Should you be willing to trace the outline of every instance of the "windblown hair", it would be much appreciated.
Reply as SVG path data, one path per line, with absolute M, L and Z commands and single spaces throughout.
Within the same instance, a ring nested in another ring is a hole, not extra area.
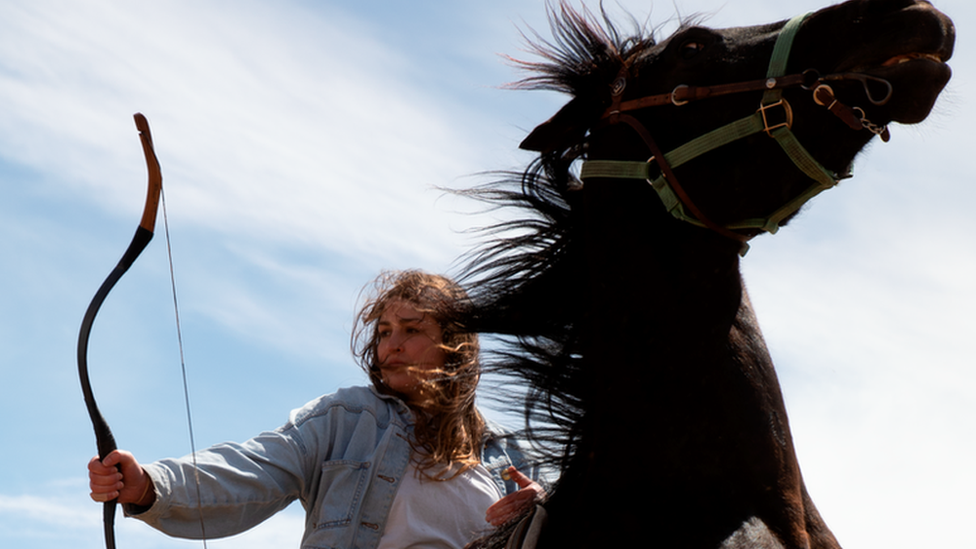
M 585 154 L 586 135 L 612 100 L 610 86 L 625 65 L 656 44 L 651 33 L 636 23 L 633 37 L 623 37 L 604 12 L 576 11 L 564 2 L 548 7 L 553 42 L 534 34 L 527 48 L 539 61 L 512 60 L 515 65 L 531 74 L 510 86 L 515 89 L 559 91 L 571 96 L 571 101 L 558 115 L 571 131 L 530 148 L 543 151 L 522 173 L 501 173 L 496 181 L 457 193 L 483 202 L 490 208 L 512 211 L 507 220 L 481 229 L 488 242 L 467 256 L 461 279 L 472 291 L 471 323 L 478 332 L 499 334 L 505 345 L 489 354 L 485 369 L 526 382 L 529 387 L 522 411 L 526 417 L 527 437 L 550 465 L 563 471 L 576 450 L 589 391 L 600 383 L 582 368 L 582 336 L 586 330 L 583 303 L 572 297 L 578 294 L 579 277 L 585 272 L 582 209 L 575 206 L 581 185 L 571 170 L 574 161 Z
M 351 341 L 353 353 L 377 390 L 384 394 L 401 396 L 383 382 L 379 368 L 377 324 L 387 306 L 394 301 L 408 302 L 420 312 L 436 321 L 442 332 L 441 348 L 446 354 L 444 368 L 432 371 L 426 370 L 424 376 L 418 376 L 422 397 L 421 402 L 407 401 L 416 416 L 411 444 L 420 460 L 418 469 L 427 477 L 437 480 L 450 479 L 479 463 L 481 442 L 485 429 L 484 421 L 475 405 L 475 393 L 480 377 L 478 336 L 462 324 L 463 313 L 468 306 L 468 296 L 461 286 L 446 277 L 414 270 L 381 273 L 364 291 L 366 297 L 356 317 Z

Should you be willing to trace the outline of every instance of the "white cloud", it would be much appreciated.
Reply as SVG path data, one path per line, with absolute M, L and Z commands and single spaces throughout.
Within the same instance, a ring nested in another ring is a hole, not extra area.
M 69 546 L 81 549 L 104 547 L 102 527 L 102 505 L 77 497 L 60 497 L 24 495 L 15 496 L 0 494 L 0 531 L 5 541 L 41 547 Z M 269 547 L 298 547 L 304 530 L 304 512 L 296 504 L 246 533 L 228 538 L 207 540 L 207 546 L 241 549 L 263 549 Z M 147 549 L 160 549 L 197 545 L 201 542 L 172 538 L 151 529 L 134 519 L 124 518 L 121 509 L 117 509 L 115 525 L 116 539 L 118 547 L 135 546 Z
M 24 523 L 37 523 L 38 528 L 50 527 L 67 528 L 75 528 L 84 526 L 101 517 L 100 509 L 93 507 L 87 508 L 79 508 L 64 498 L 46 498 L 30 495 L 19 495 L 15 496 L 0 494 L 0 513 L 9 524 Z
M 0 92 L 7 114 L 0 122 L 0 142 L 6 155 L 43 170 L 73 173 L 73 184 L 90 188 L 79 195 L 95 195 L 119 209 L 132 207 L 118 197 L 138 196 L 144 176 L 129 113 L 143 109 L 152 123 L 174 217 L 186 222 L 268 243 L 290 242 L 342 251 L 446 259 L 428 251 L 446 245 L 444 216 L 432 210 L 429 186 L 448 183 L 470 166 L 470 140 L 457 135 L 435 97 L 427 97 L 404 77 L 412 63 L 340 12 L 274 11 L 257 2 L 228 11 L 212 5 L 167 4 L 166 8 L 105 3 L 59 8 L 39 1 L 22 10 L 7 8 L 5 29 L 13 29 L 1 52 L 8 65 Z M 413 226 L 409 234 L 382 229 L 388 219 Z M 15 54 L 26 42 L 28 55 Z

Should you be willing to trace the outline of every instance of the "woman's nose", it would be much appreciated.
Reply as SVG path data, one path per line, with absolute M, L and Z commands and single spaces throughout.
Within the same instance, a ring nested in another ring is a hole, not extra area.
M 395 333 L 390 335 L 386 342 L 389 353 L 396 353 L 402 351 L 402 347 L 403 339 L 401 335 Z

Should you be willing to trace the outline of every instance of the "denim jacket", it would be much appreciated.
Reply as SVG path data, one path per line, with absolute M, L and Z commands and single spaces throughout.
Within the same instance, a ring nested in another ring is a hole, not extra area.
M 224 443 L 196 453 L 202 511 L 198 511 L 197 485 L 190 457 L 163 460 L 144 466 L 155 486 L 156 502 L 148 509 L 127 505 L 125 512 L 172 536 L 201 539 L 201 521 L 207 538 L 226 537 L 249 529 L 299 499 L 307 513 L 302 549 L 376 548 L 384 531 L 388 513 L 411 456 L 409 408 L 398 398 L 382 395 L 368 387 L 351 387 L 319 398 L 292 412 L 287 423 L 275 431 L 265 432 L 242 444 Z M 527 466 L 516 442 L 491 423 L 482 451 L 482 462 L 504 495 L 519 490 L 514 482 L 501 480 L 500 472 L 513 464 L 521 470 Z M 524 470 L 526 475 L 537 478 L 538 470 Z

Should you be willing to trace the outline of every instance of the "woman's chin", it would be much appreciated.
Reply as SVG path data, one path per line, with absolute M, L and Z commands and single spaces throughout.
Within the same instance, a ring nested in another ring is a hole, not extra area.
M 383 382 L 388 388 L 404 397 L 409 401 L 419 396 L 419 385 L 418 381 L 405 372 L 394 371 L 396 372 L 384 373 L 383 378 Z

